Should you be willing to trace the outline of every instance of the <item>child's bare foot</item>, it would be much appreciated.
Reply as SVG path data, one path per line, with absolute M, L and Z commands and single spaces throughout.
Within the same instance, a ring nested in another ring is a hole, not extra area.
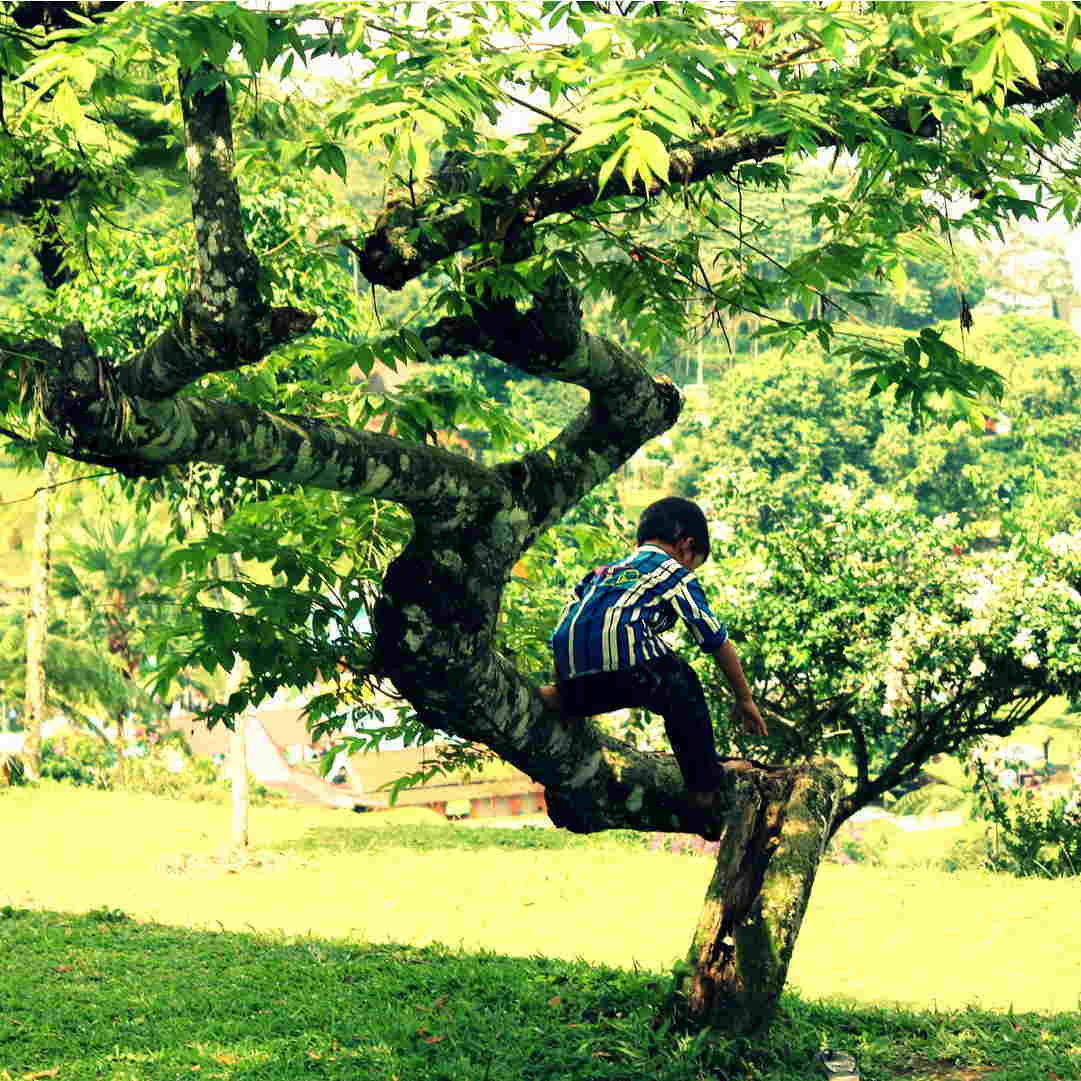
M 561 700 L 557 686 L 550 684 L 546 684 L 539 687 L 539 693 L 547 709 L 554 712 L 561 712 Z

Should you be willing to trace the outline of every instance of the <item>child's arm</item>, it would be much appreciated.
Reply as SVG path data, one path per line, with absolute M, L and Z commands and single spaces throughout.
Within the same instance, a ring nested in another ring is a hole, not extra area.
M 767 735 L 766 725 L 755 703 L 738 657 L 730 640 L 726 639 L 713 654 L 736 700 L 736 709 L 748 733 L 762 737 Z

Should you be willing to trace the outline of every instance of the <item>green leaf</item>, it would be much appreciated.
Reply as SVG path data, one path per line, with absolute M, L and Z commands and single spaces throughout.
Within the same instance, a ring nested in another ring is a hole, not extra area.
M 974 93 L 979 94 L 986 93 L 993 85 L 996 58 L 1002 46 L 1001 38 L 993 38 L 984 44 L 971 63 L 964 71 L 964 75 L 970 80 Z
M 669 174 L 669 154 L 662 141 L 652 132 L 642 129 L 636 129 L 631 135 L 632 148 L 642 162 L 646 164 L 653 175 L 667 181 Z M 648 185 L 648 179 L 643 173 L 643 178 Z
M 995 26 L 994 16 L 980 13 L 958 25 L 950 31 L 950 43 L 954 45 L 960 44 L 974 37 Z
M 411 329 L 403 328 L 400 333 L 403 341 L 405 342 L 408 349 L 413 354 L 416 359 L 426 362 L 432 362 L 433 358 L 429 350 L 423 341 L 417 333 Z
M 314 164 L 328 172 L 332 172 L 340 177 L 343 181 L 347 179 L 347 162 L 342 148 L 336 144 L 327 143 L 320 146 L 314 160 Z
M 571 153 L 588 149 L 606 141 L 613 135 L 627 128 L 633 122 L 629 116 L 624 119 L 615 122 L 596 124 L 584 129 L 569 146 L 567 152 Z
M 608 50 L 611 44 L 612 36 L 612 31 L 606 27 L 602 27 L 591 31 L 583 36 L 581 40 L 581 44 L 592 53 L 600 53 Z
M 649 180 L 648 172 L 643 170 L 644 160 L 640 150 L 635 142 L 632 133 L 632 138 L 628 144 L 627 152 L 623 160 L 621 170 L 628 187 L 633 189 L 635 178 L 640 175 L 648 187 Z
M 629 143 L 624 143 L 614 151 L 602 165 L 598 174 L 598 197 L 602 196 L 611 175 L 629 148 Z
M 422 140 L 411 135 L 407 136 L 405 156 L 417 181 L 424 180 L 430 175 L 431 169 L 430 151 L 427 144 Z
M 262 69 L 267 57 L 269 44 L 267 23 L 264 16 L 259 13 L 243 9 L 239 9 L 234 12 L 234 26 L 242 51 L 251 71 L 256 74 Z
M 842 29 L 837 23 L 831 23 L 822 28 L 821 37 L 824 45 L 834 59 L 840 61 L 844 59 L 846 51 L 846 40 Z
M 1033 85 L 1039 85 L 1039 75 L 1034 57 L 1023 40 L 1016 32 L 1007 30 L 1002 38 L 1007 56 L 1026 81 Z
M 59 86 L 52 100 L 52 105 L 56 115 L 61 121 L 76 131 L 83 125 L 85 118 L 82 108 L 69 82 L 64 81 Z

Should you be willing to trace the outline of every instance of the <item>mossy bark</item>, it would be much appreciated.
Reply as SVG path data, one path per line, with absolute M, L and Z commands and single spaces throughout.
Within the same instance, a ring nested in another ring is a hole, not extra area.
M 693 1023 L 741 1037 L 761 1031 L 771 1020 L 786 979 L 790 961 L 841 791 L 844 776 L 832 762 L 820 761 L 775 770 L 749 769 L 740 790 L 742 798 L 731 802 L 723 822 L 717 863 L 688 955 L 691 971 L 681 987 L 682 1006 Z

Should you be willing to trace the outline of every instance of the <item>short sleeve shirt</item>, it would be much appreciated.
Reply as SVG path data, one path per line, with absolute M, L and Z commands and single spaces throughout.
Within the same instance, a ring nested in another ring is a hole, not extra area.
M 728 638 L 725 626 L 713 615 L 697 577 L 661 549 L 647 543 L 622 562 L 592 570 L 578 584 L 549 641 L 553 651 L 557 676 L 561 680 L 597 672 L 627 668 L 674 651 L 660 636 L 682 618 L 695 642 L 706 652 L 714 651 Z

